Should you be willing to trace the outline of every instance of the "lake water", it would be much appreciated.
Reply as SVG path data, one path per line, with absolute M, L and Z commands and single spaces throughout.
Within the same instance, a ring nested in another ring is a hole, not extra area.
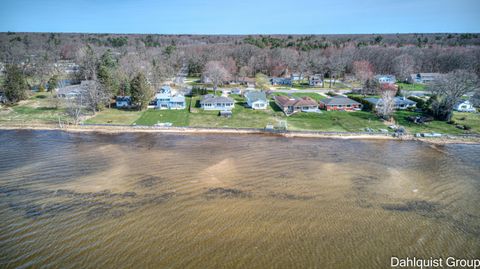
M 289 138 L 257 135 L 220 135 L 118 134 L 70 133 L 55 131 L 0 131 L 0 268 L 54 267 L 61 268 L 389 268 L 391 256 L 404 257 L 445 257 L 479 258 L 480 251 L 480 145 L 456 145 L 434 146 L 418 142 Z

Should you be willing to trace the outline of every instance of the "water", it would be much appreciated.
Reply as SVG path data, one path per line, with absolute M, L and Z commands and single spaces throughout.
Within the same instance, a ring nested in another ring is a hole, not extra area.
M 433 146 L 416 142 L 358 140 L 305 139 L 247 135 L 201 135 L 68 133 L 53 131 L 0 131 L 0 268 L 52 267 L 61 268 L 373 268 L 388 268 L 392 257 L 449 257 L 478 258 L 480 254 L 480 145 L 457 145 Z

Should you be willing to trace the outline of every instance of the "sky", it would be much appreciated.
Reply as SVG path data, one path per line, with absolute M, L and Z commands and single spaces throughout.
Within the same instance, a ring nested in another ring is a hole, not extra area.
M 430 33 L 461 32 L 480 33 L 480 0 L 297 0 L 293 1 L 275 0 L 147 0 L 0 0 L 0 32 L 77 32 L 100 33 L 147 33 L 170 34 L 360 34 L 383 33 Z

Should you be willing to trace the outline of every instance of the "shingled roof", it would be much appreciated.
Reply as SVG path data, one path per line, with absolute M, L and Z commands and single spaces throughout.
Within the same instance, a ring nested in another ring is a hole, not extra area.
M 334 96 L 334 97 L 321 100 L 320 102 L 321 102 L 326 105 L 359 105 L 360 103 L 356 101 L 346 97 L 342 96 Z
M 306 96 L 298 98 L 294 98 L 286 96 L 275 96 L 275 100 L 279 103 L 278 104 L 284 107 L 293 106 L 315 106 L 319 104 L 315 101 L 315 100 L 310 97 Z

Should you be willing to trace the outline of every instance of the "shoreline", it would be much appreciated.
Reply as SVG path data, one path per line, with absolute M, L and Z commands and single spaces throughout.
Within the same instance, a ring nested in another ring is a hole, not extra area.
M 70 125 L 62 127 L 55 125 L 44 124 L 34 125 L 0 125 L 0 130 L 43 130 L 47 131 L 84 132 L 93 132 L 107 134 L 136 133 L 155 133 L 200 134 L 250 134 L 282 136 L 289 138 L 319 138 L 342 139 L 377 140 L 419 141 L 431 144 L 441 145 L 450 144 L 480 144 L 480 137 L 472 136 L 465 136 L 445 135 L 441 137 L 430 138 L 422 137 L 416 137 L 410 134 L 399 137 L 394 137 L 390 134 L 372 133 L 336 132 L 308 131 L 270 131 L 261 129 L 249 128 L 216 128 L 194 127 L 167 127 L 133 126 L 127 126 L 115 125 L 111 126 L 105 125 Z

